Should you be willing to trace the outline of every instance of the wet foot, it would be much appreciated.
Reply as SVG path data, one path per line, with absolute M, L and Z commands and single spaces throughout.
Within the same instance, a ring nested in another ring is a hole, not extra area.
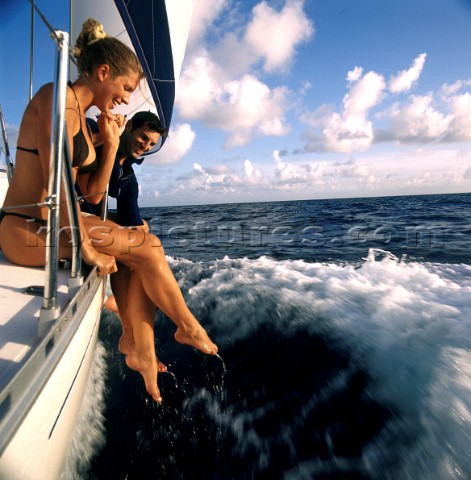
M 156 402 L 161 403 L 162 399 L 157 383 L 157 379 L 159 368 L 155 355 L 138 355 L 135 351 L 134 353 L 126 357 L 126 365 L 133 370 L 138 371 L 142 376 L 144 380 L 146 389 L 148 393 Z
M 210 354 L 215 355 L 218 351 L 217 345 L 213 343 L 204 329 L 198 323 L 198 326 L 191 330 L 185 331 L 181 328 L 177 328 L 177 330 L 174 336 L 176 341 L 182 344 L 188 345 L 193 347 L 197 349 L 206 354 Z

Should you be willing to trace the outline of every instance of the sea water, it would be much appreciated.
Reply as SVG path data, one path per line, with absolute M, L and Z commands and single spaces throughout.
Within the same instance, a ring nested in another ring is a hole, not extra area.
M 163 402 L 160 406 L 149 400 L 140 375 L 129 370 L 117 348 L 120 326 L 116 315 L 104 311 L 99 340 L 105 351 L 105 391 L 102 423 L 89 428 L 103 431 L 104 441 L 95 441 L 94 453 L 76 475 L 86 479 L 381 479 L 442 480 L 471 478 L 471 258 L 470 253 L 471 195 L 422 196 L 242 204 L 141 209 L 153 232 L 161 237 L 170 264 L 188 304 L 219 347 L 220 358 L 208 356 L 173 341 L 174 324 L 160 312 L 156 312 L 156 351 L 171 373 L 158 375 Z

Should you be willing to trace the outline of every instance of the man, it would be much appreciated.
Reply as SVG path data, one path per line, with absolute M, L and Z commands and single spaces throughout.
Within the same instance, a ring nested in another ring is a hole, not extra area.
M 110 214 L 110 219 L 123 226 L 139 228 L 147 232 L 149 231 L 147 223 L 141 218 L 138 203 L 139 186 L 132 165 L 134 164 L 141 165 L 144 159 L 143 155 L 157 145 L 161 136 L 166 133 L 158 117 L 151 112 L 142 111 L 135 114 L 126 124 L 120 139 L 119 146 L 109 183 L 109 196 L 115 198 L 117 202 L 116 215 Z M 81 211 L 100 216 L 102 208 L 100 201 L 94 201 L 94 196 L 90 195 L 81 200 Z M 91 119 L 86 119 L 95 137 L 96 151 L 98 162 L 101 155 L 100 136 L 96 122 Z M 87 180 L 86 175 L 78 175 L 76 187 L 79 197 L 85 189 L 84 184 Z
M 117 199 L 116 214 L 110 213 L 108 218 L 123 226 L 130 227 L 149 232 L 149 227 L 146 221 L 141 218 L 138 203 L 139 186 L 132 165 L 136 164 L 141 165 L 144 159 L 143 155 L 148 152 L 159 143 L 160 137 L 166 133 L 158 117 L 154 113 L 142 111 L 137 113 L 127 122 L 121 135 L 118 149 L 110 178 L 108 195 Z M 80 200 L 81 211 L 100 216 L 102 211 L 102 204 L 101 195 L 95 195 L 87 190 L 88 174 L 77 175 L 76 188 L 77 194 L 84 197 Z M 92 132 L 98 161 L 100 160 L 102 150 L 101 139 L 97 123 L 88 117 L 87 122 Z M 118 313 L 118 307 L 112 294 L 106 301 L 105 306 L 110 310 Z M 115 288 L 126 288 L 125 285 L 115 285 Z M 123 276 L 121 281 L 126 283 L 127 279 Z

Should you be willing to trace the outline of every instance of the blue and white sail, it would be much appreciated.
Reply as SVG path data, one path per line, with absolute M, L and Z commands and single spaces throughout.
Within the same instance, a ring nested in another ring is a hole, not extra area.
M 171 122 L 176 88 L 185 52 L 194 4 L 193 0 L 71 0 L 71 41 L 75 41 L 85 20 L 91 17 L 102 23 L 107 34 L 118 38 L 133 49 L 141 62 L 147 78 L 131 97 L 130 105 L 115 111 L 130 116 L 136 111 L 149 110 L 157 114 L 168 131 Z M 76 72 L 71 71 L 71 79 L 76 78 Z

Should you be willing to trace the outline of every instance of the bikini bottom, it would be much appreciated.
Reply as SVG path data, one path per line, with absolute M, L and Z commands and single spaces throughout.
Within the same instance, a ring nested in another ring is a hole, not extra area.
M 10 211 L 2 210 L 0 210 L 0 224 L 4 217 L 5 217 L 9 215 L 19 217 L 39 224 L 45 226 L 47 225 L 47 220 L 33 217 L 19 213 Z

